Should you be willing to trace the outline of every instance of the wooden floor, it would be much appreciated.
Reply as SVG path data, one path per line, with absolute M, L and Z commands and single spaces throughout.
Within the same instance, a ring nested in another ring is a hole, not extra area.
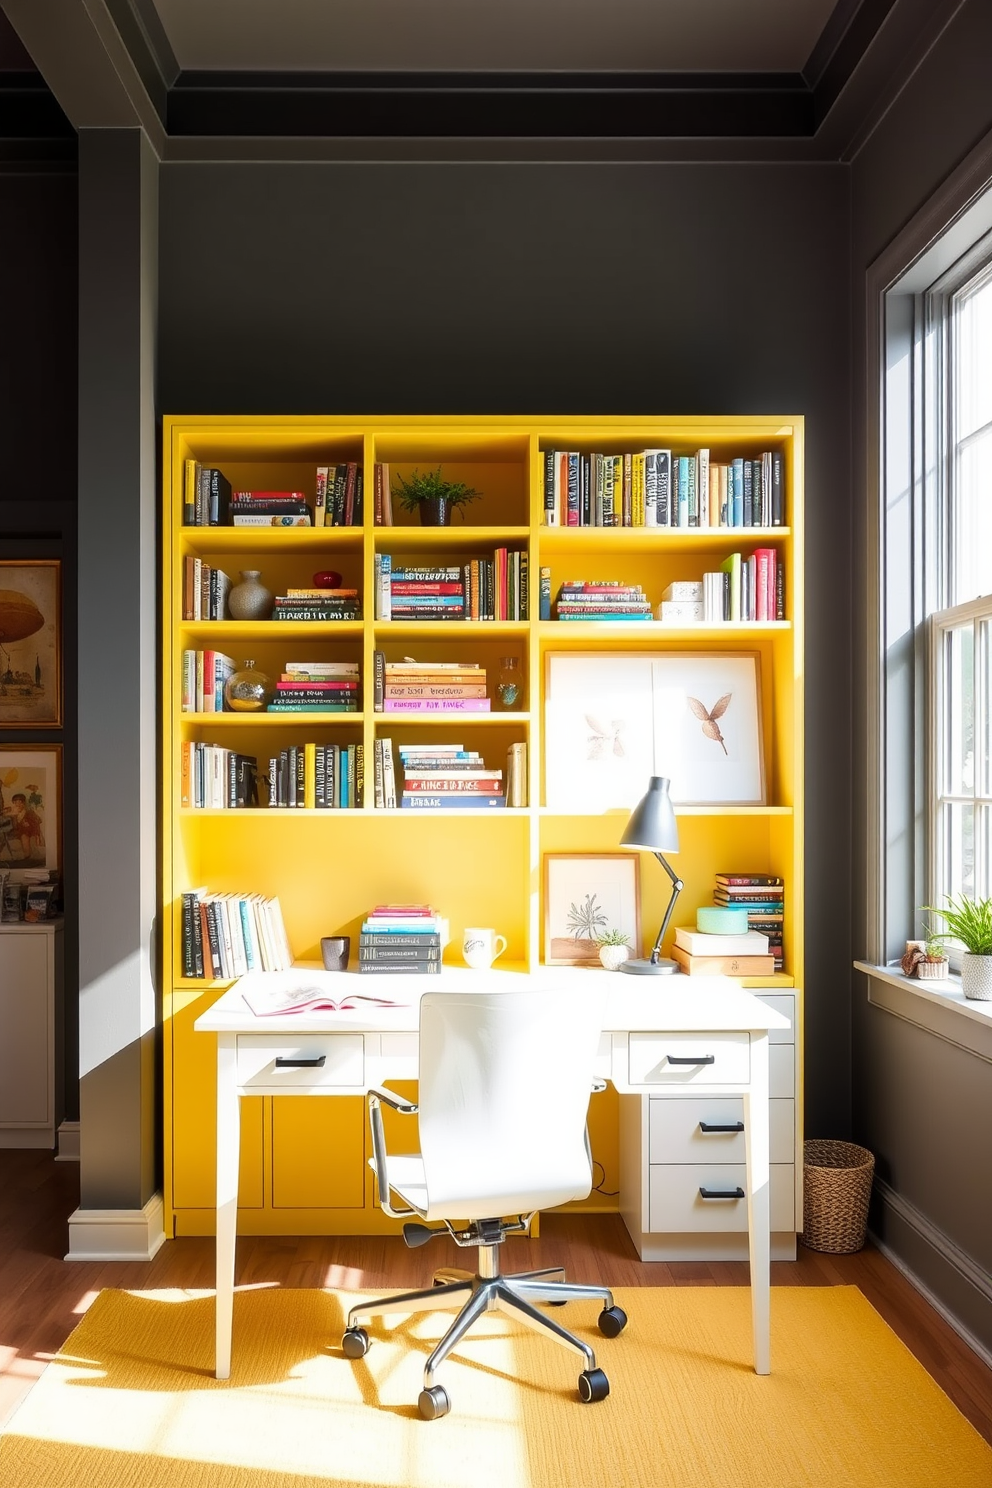
M 0 1423 L 5 1422 L 101 1288 L 210 1288 L 213 1284 L 214 1248 L 212 1239 L 185 1239 L 166 1243 L 151 1263 L 65 1263 L 68 1216 L 78 1205 L 78 1164 L 55 1162 L 50 1152 L 0 1151 Z M 854 1256 L 828 1256 L 801 1249 L 798 1261 L 772 1264 L 772 1285 L 856 1285 L 983 1437 L 992 1445 L 992 1372 L 878 1251 L 869 1246 Z M 408 1250 L 399 1237 L 244 1238 L 238 1242 L 237 1282 L 320 1288 L 381 1289 L 425 1286 L 439 1266 L 464 1264 L 467 1256 L 447 1240 L 434 1241 L 420 1250 Z M 509 1271 L 563 1264 L 572 1279 L 618 1286 L 684 1286 L 747 1285 L 745 1263 L 641 1264 L 618 1216 L 544 1215 L 541 1239 L 506 1241 L 503 1265 Z

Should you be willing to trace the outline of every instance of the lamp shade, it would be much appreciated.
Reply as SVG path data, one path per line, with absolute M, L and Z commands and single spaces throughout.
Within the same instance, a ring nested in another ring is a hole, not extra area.
M 621 845 L 656 852 L 677 852 L 679 848 L 678 827 L 669 792 L 670 781 L 667 777 L 651 777 L 647 791 L 632 813 L 620 839 Z

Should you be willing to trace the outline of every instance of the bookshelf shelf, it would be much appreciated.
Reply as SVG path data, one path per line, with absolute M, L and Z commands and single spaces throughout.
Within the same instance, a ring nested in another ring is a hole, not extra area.
M 463 927 L 490 924 L 510 941 L 500 966 L 534 969 L 547 959 L 546 869 L 549 858 L 619 855 L 622 829 L 655 764 L 642 732 L 619 767 L 616 809 L 584 808 L 580 790 L 570 810 L 545 806 L 545 783 L 564 763 L 548 755 L 550 656 L 743 653 L 757 657 L 766 804 L 677 804 L 680 850 L 674 864 L 685 883 L 674 919 L 685 926 L 713 896 L 716 871 L 778 873 L 786 884 L 783 970 L 743 984 L 794 1005 L 796 1037 L 795 1134 L 801 1154 L 803 918 L 803 424 L 798 418 L 200 417 L 166 419 L 163 432 L 162 651 L 162 962 L 165 1014 L 166 1217 L 176 1235 L 200 1233 L 213 1209 L 213 1051 L 192 1024 L 231 982 L 183 976 L 182 896 L 202 887 L 215 895 L 278 897 L 295 966 L 319 966 L 321 936 L 350 934 L 354 956 L 362 919 L 375 902 L 432 902 L 451 925 L 445 961 L 458 966 Z M 548 451 L 624 453 L 663 447 L 682 454 L 707 446 L 721 464 L 775 452 L 784 474 L 783 526 L 658 528 L 546 526 L 544 489 Z M 381 1214 L 366 1172 L 363 1208 L 327 1200 L 326 1152 L 349 1151 L 363 1172 L 364 1125 L 343 1101 L 297 1101 L 292 1137 L 272 1101 L 258 1101 L 243 1131 L 241 1228 L 274 1235 L 300 1223 L 306 1208 L 279 1209 L 272 1195 L 286 1184 L 297 1194 L 313 1193 L 312 1232 L 393 1233 L 398 1226 Z M 655 614 L 668 584 L 699 579 L 736 552 L 746 557 L 760 546 L 773 548 L 784 580 L 785 620 L 718 624 L 539 619 L 540 571 L 547 569 L 553 599 L 566 580 L 641 587 Z M 196 808 L 182 803 L 193 749 L 256 757 L 260 779 L 280 752 L 309 744 L 363 750 L 364 795 L 361 807 Z M 274 680 L 291 660 L 358 664 L 362 712 L 182 713 L 183 651 L 219 651 L 241 665 L 248 656 Z M 394 567 L 465 565 L 500 548 L 527 555 L 528 620 L 382 620 L 375 617 L 377 559 L 390 554 Z M 364 525 L 354 527 L 253 528 L 183 526 L 185 461 L 219 468 L 235 490 L 294 490 L 314 501 L 318 465 L 357 461 L 363 473 Z M 506 775 L 510 747 L 526 747 L 526 806 L 375 807 L 375 744 L 390 739 L 401 790 L 403 745 L 459 746 Z M 182 619 L 191 558 L 238 581 L 239 571 L 257 570 L 272 594 L 312 587 L 314 573 L 334 569 L 362 597 L 362 621 L 305 622 Z M 377 712 L 373 710 L 376 652 L 386 659 L 482 666 L 490 700 L 502 656 L 516 656 L 521 682 L 521 711 Z M 448 528 L 424 527 L 393 500 L 393 526 L 374 525 L 376 463 L 395 476 L 435 467 L 483 492 Z M 602 1097 L 592 1136 L 605 1191 L 622 1189 L 618 1102 Z M 642 953 L 667 908 L 668 882 L 647 853 L 638 855 Z M 581 708 L 575 717 L 580 748 L 585 737 Z

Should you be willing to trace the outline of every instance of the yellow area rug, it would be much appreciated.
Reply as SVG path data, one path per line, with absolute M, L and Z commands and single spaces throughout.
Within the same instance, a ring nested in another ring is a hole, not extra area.
M 0 1441 L 0 1488 L 318 1488 L 322 1485 L 432 1488 L 799 1488 L 991 1488 L 992 1451 L 854 1287 L 772 1289 L 772 1375 L 759 1379 L 750 1368 L 750 1292 L 737 1288 L 617 1289 L 616 1297 L 631 1319 L 622 1336 L 608 1341 L 597 1333 L 595 1304 L 573 1304 L 556 1315 L 592 1342 L 612 1384 L 609 1399 L 589 1406 L 577 1401 L 578 1356 L 491 1314 L 439 1371 L 453 1403 L 450 1416 L 428 1424 L 416 1412 L 423 1364 L 448 1315 L 376 1322 L 371 1350 L 362 1361 L 348 1361 L 339 1350 L 344 1314 L 358 1294 L 272 1288 L 240 1290 L 235 1301 L 234 1361 L 231 1381 L 213 1379 L 213 1296 L 181 1291 L 103 1291 L 17 1411 Z

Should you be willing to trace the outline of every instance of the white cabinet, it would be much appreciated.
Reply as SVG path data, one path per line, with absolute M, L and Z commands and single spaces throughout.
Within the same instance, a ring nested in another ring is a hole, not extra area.
M 63 1076 L 61 1031 L 62 1015 L 63 932 L 61 921 L 0 925 L 0 1147 L 55 1147 L 58 1122 L 62 1115 Z
M 658 1078 L 658 1093 L 620 1097 L 620 1210 L 641 1260 L 654 1261 L 748 1259 L 743 1100 L 706 1088 L 730 1080 L 749 1053 L 746 1035 L 726 1035 L 711 1064 L 676 1068 L 667 1078 L 658 1036 L 645 1037 L 636 1055 L 640 1078 Z M 796 1072 L 796 992 L 755 994 L 789 1019 L 789 1029 L 770 1032 L 769 1079 L 771 1258 L 794 1259 L 802 1205 L 796 1179 L 799 1173 Z M 693 1035 L 674 1036 L 688 1047 Z M 635 1063 L 634 1040 L 631 1036 L 631 1066 Z

